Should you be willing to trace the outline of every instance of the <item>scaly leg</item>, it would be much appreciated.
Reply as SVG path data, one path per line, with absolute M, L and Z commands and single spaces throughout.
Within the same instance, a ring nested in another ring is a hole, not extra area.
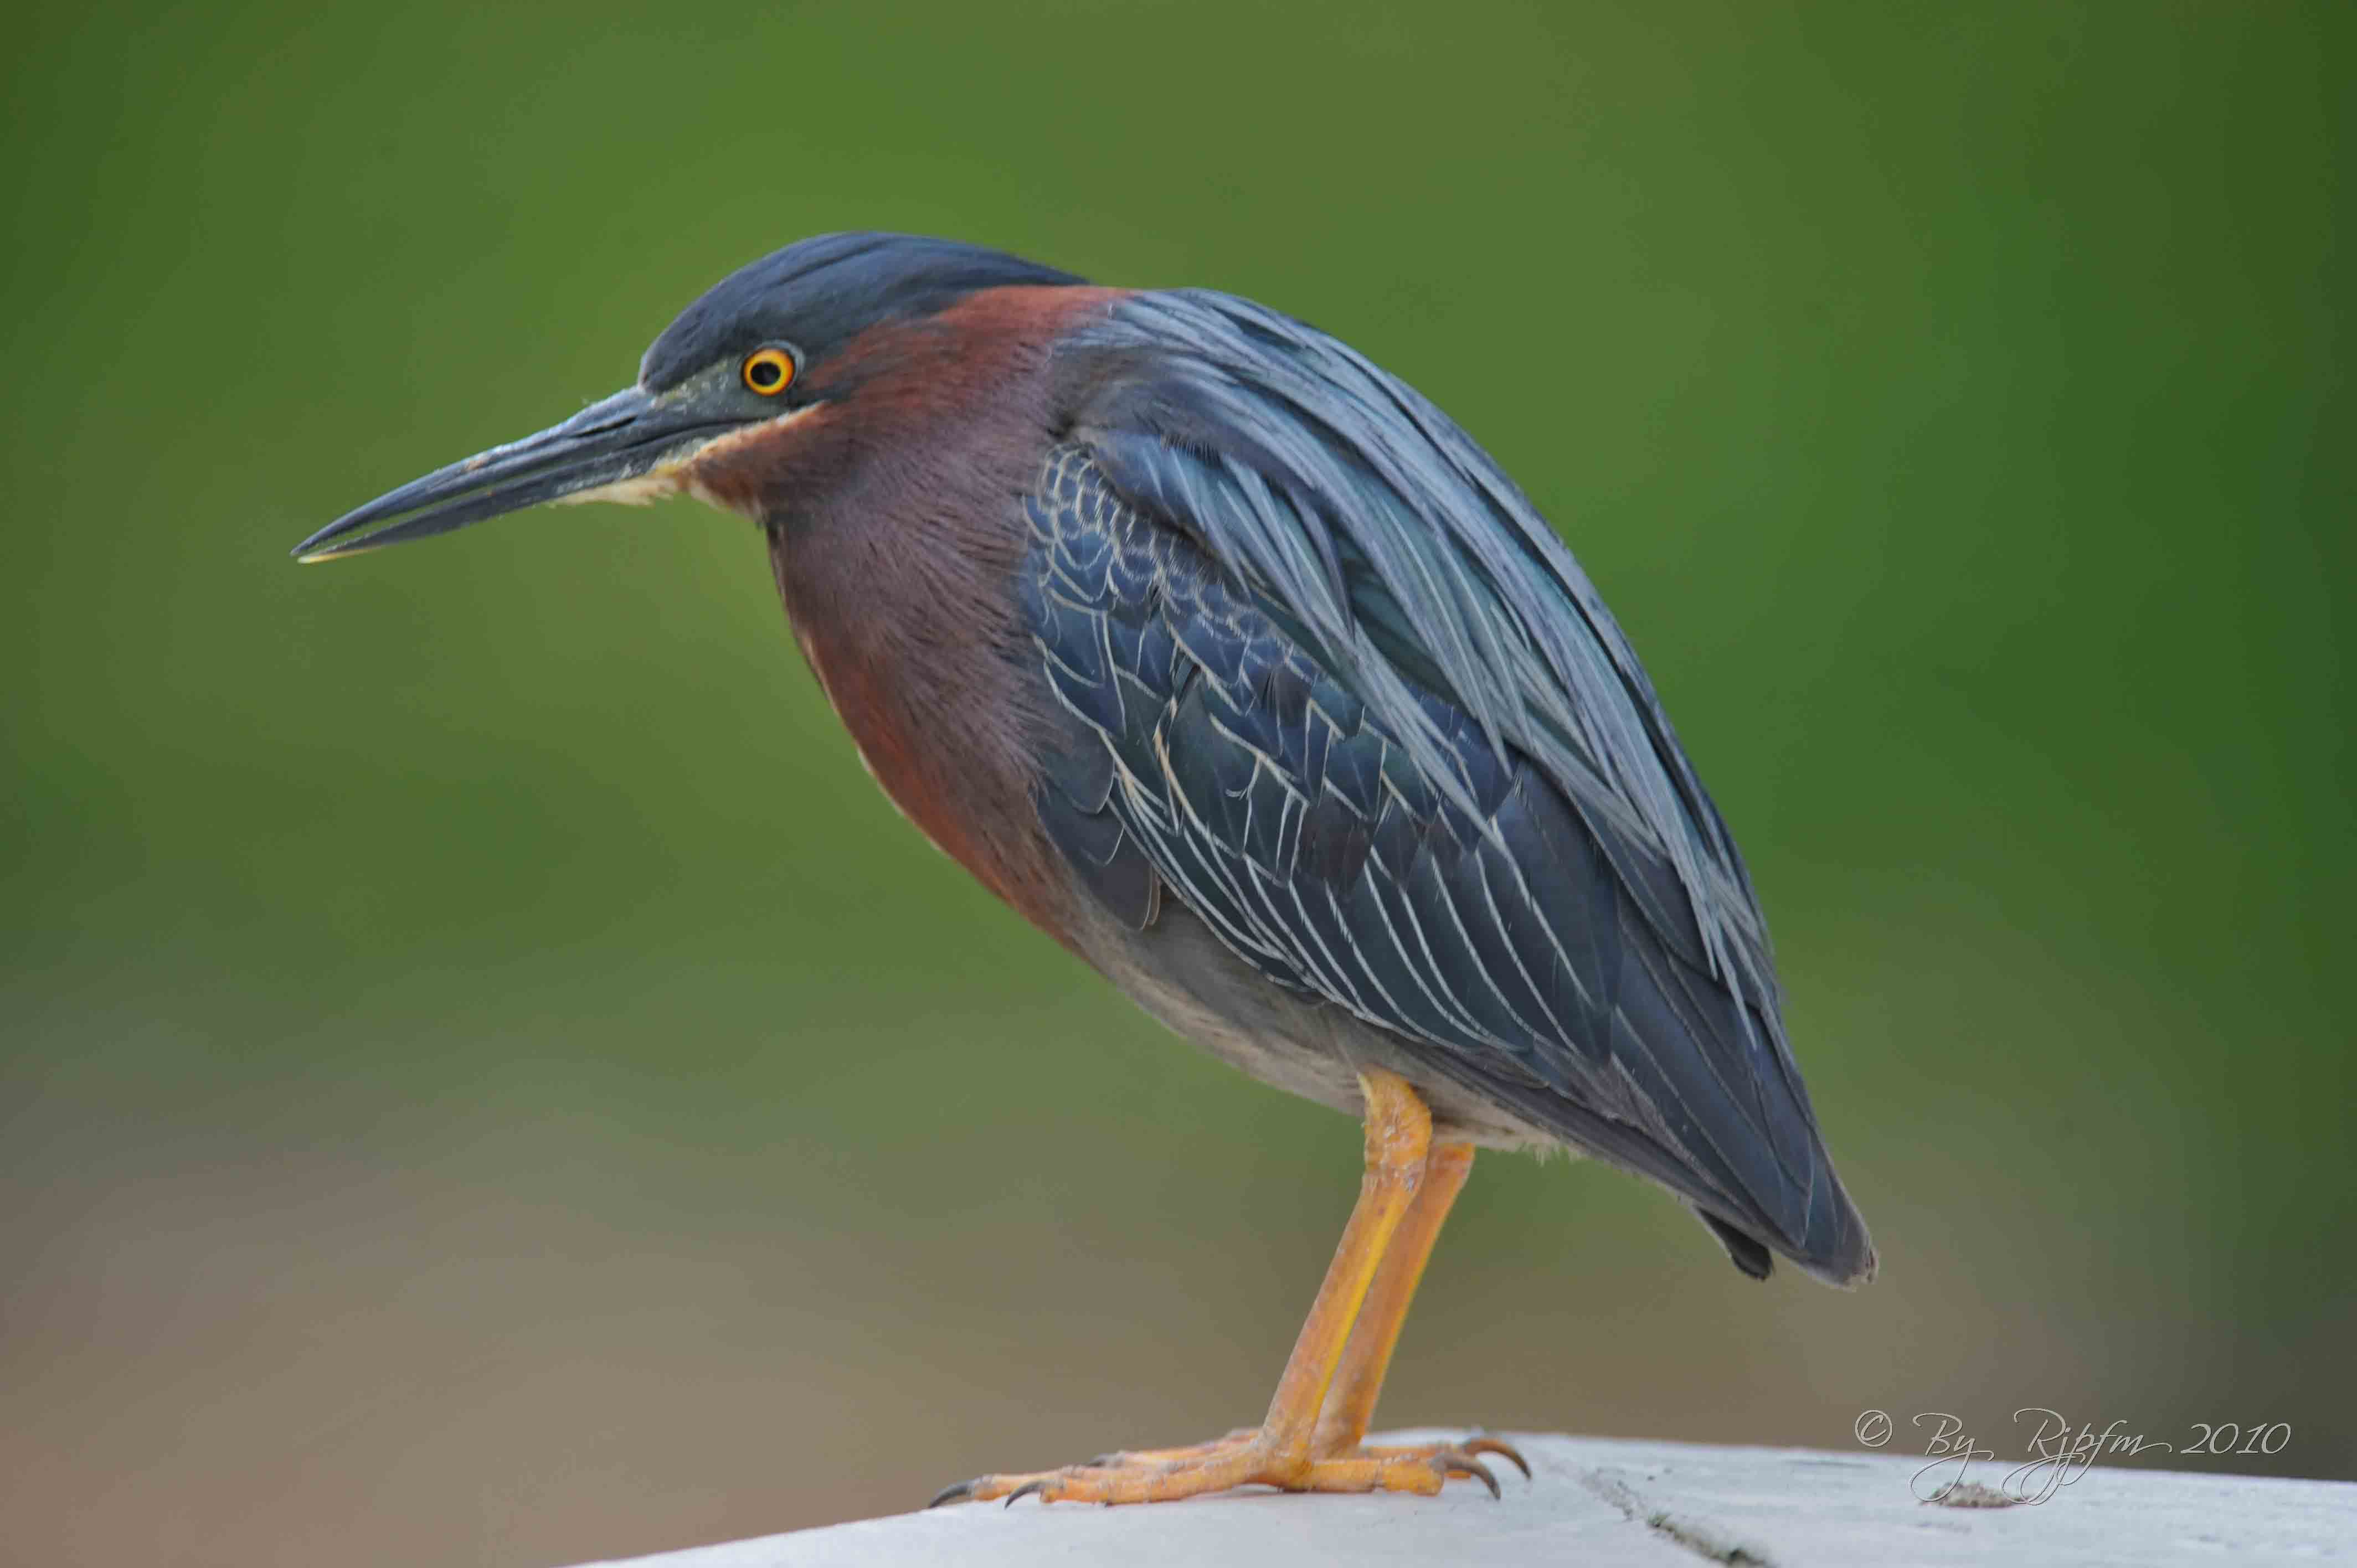
M 1045 1501 L 1081 1500 L 1118 1503 L 1177 1499 L 1256 1483 L 1298 1491 L 1403 1490 L 1436 1495 L 1451 1474 L 1479 1477 L 1495 1492 L 1495 1480 L 1473 1455 L 1451 1447 L 1321 1456 L 1316 1447 L 1321 1412 L 1362 1310 L 1395 1237 L 1425 1184 L 1430 1150 L 1430 1115 L 1412 1087 L 1393 1074 L 1370 1069 L 1360 1076 L 1366 1110 L 1364 1170 L 1360 1197 L 1260 1427 L 1247 1434 L 1195 1448 L 1108 1456 L 1108 1463 L 1034 1474 L 986 1476 L 946 1489 L 934 1502 L 1039 1495 Z M 1381 1356 L 1372 1368 L 1377 1385 L 1397 1328 L 1395 1321 L 1381 1337 Z M 1401 1314 L 1423 1264 L 1420 1254 L 1396 1305 Z
M 1387 1457 L 1432 1452 L 1430 1448 L 1364 1447 L 1363 1444 L 1402 1328 L 1440 1230 L 1470 1172 L 1476 1149 L 1469 1142 L 1434 1144 L 1427 1157 L 1424 1179 L 1372 1284 L 1326 1402 L 1313 1442 L 1313 1451 L 1321 1457 Z M 1497 1454 L 1506 1458 L 1529 1477 L 1529 1465 L 1512 1446 L 1496 1439 L 1480 1435 L 1454 1446 L 1462 1455 Z
M 1369 1288 L 1350 1340 L 1330 1385 L 1311 1446 L 1317 1458 L 1386 1457 L 1431 1450 L 1392 1447 L 1370 1449 L 1362 1445 L 1401 1329 L 1439 1232 L 1469 1173 L 1476 1150 L 1468 1143 L 1433 1144 L 1427 1155 L 1423 1180 L 1399 1225 Z M 1124 1452 L 1092 1460 L 1093 1466 L 1138 1462 L 1162 1463 L 1203 1457 L 1256 1436 L 1258 1429 L 1245 1427 L 1211 1442 L 1185 1447 Z M 1529 1476 L 1528 1465 L 1512 1446 L 1491 1437 L 1477 1437 L 1455 1446 L 1466 1454 L 1500 1454 Z

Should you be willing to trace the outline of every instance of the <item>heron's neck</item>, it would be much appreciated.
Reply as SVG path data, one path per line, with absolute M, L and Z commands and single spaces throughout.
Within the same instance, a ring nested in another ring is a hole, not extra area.
M 794 494 L 791 512 L 764 518 L 779 586 L 801 648 L 874 778 L 909 819 L 993 892 L 1060 940 L 1064 940 L 1071 885 L 1041 830 L 1031 795 L 1045 725 L 1036 659 L 1016 619 L 1016 580 L 1027 535 L 1019 503 L 1049 442 L 1043 352 L 985 353 L 979 347 L 959 368 L 990 384 L 964 387 L 956 401 L 910 394 L 842 405 L 844 443 L 827 455 L 830 483 Z

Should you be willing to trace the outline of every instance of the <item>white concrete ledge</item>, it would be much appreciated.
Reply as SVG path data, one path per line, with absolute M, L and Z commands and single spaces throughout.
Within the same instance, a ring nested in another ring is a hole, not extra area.
M 1944 1503 L 1919 1500 L 1954 1478 L 1953 1468 L 1924 1473 L 1921 1456 L 1724 1447 L 1515 1434 L 1535 1474 L 1530 1484 L 1500 1463 L 1504 1500 L 1493 1502 L 1477 1482 L 1452 1483 L 1443 1498 L 1287 1496 L 1254 1490 L 1157 1507 L 962 1505 L 636 1559 L 637 1568 L 856 1568 L 902 1563 L 1026 1568 L 1043 1563 L 1212 1564 L 1224 1568 L 1324 1563 L 1575 1565 L 1578 1568 L 1693 1568 L 1699 1562 L 1790 1568 L 1939 1568 L 1953 1564 L 2357 1563 L 2357 1485 L 2102 1466 L 2077 1472 L 2042 1501 L 2007 1504 L 2007 1498 L 2044 1490 L 2052 1472 L 2017 1476 L 2018 1460 L 1979 1460 Z

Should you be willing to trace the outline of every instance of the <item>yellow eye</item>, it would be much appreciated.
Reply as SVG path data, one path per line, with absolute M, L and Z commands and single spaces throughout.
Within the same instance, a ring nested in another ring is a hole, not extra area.
M 768 347 L 755 351 L 745 360 L 741 368 L 742 380 L 748 388 L 762 396 L 775 396 L 786 390 L 795 376 L 795 364 L 790 353 L 780 348 Z

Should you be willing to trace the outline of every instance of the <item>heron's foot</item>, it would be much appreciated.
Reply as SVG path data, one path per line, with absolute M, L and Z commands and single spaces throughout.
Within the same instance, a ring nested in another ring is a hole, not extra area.
M 1221 1437 L 1199 1444 L 1177 1447 L 1117 1451 L 1097 1456 L 1073 1468 L 1098 1469 L 1141 1464 L 1169 1464 L 1209 1458 L 1259 1436 L 1261 1428 L 1244 1427 L 1233 1430 Z
M 1500 1485 L 1480 1455 L 1502 1455 L 1529 1475 L 1527 1464 L 1506 1444 L 1483 1436 L 1462 1443 L 1365 1448 L 1331 1455 L 1282 1452 L 1255 1428 L 1208 1443 L 1183 1448 L 1138 1451 L 1106 1455 L 1098 1461 L 1040 1473 L 986 1476 L 946 1488 L 933 1499 L 933 1506 L 954 1501 L 975 1501 L 1038 1496 L 1044 1501 L 1092 1501 L 1108 1504 L 1177 1500 L 1254 1484 L 1287 1491 L 1352 1493 L 1399 1491 L 1437 1496 L 1449 1478 L 1477 1478 L 1497 1498 Z
M 1511 1444 L 1502 1440 L 1484 1435 L 1476 1435 L 1455 1444 L 1385 1446 L 1361 1446 L 1355 1450 L 1354 1457 L 1386 1458 L 1407 1456 L 1427 1456 L 1437 1454 L 1472 1456 L 1493 1455 L 1506 1459 L 1527 1479 L 1532 1478 L 1532 1471 L 1525 1458 Z M 1475 1472 L 1458 1471 L 1452 1474 L 1479 1474 Z M 1491 1486 L 1494 1496 L 1497 1488 L 1493 1480 Z

